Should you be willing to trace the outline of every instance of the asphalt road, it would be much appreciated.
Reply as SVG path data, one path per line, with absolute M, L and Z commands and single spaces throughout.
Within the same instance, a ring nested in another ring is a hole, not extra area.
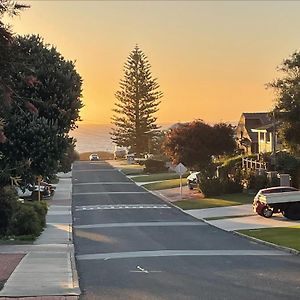
M 300 298 L 300 258 L 251 241 L 213 227 L 189 216 L 136 185 L 120 172 L 104 162 L 76 162 L 73 167 L 73 216 L 74 238 L 80 286 L 83 293 L 81 300 L 123 300 L 130 299 L 141 300 L 228 299 L 279 300 Z

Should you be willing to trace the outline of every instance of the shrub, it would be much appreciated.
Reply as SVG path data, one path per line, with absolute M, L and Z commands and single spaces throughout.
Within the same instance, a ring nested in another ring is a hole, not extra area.
M 239 193 L 242 192 L 243 188 L 243 187 L 240 181 L 235 180 L 231 180 L 229 179 L 227 180 L 222 182 L 223 184 L 223 192 L 227 194 Z
M 12 217 L 15 211 L 18 206 L 18 202 L 17 201 L 18 197 L 16 191 L 11 187 L 7 186 L 7 187 L 0 188 L 0 235 L 4 235 L 6 234 L 11 222 Z
M 39 219 L 40 224 L 42 228 L 45 227 L 46 223 L 46 215 L 48 210 L 48 206 L 46 201 L 41 201 L 39 202 L 36 201 L 32 202 L 27 202 L 25 205 L 32 207 L 37 214 Z
M 223 193 L 223 186 L 221 180 L 218 178 L 210 178 L 200 177 L 199 182 L 199 188 L 205 197 L 217 196 Z
M 32 206 L 26 205 L 20 205 L 18 210 L 17 210 L 13 216 L 11 226 L 11 232 L 15 235 L 31 235 L 38 236 L 40 233 L 42 229 L 41 222 L 39 218 L 37 213 Z
M 154 173 L 163 172 L 167 171 L 167 167 L 165 166 L 165 162 L 160 160 L 157 160 L 149 159 L 145 161 L 145 172 L 150 173 Z
M 253 190 L 258 191 L 261 189 L 268 187 L 268 183 L 267 176 L 265 175 L 259 175 L 251 174 L 249 180 L 248 188 Z

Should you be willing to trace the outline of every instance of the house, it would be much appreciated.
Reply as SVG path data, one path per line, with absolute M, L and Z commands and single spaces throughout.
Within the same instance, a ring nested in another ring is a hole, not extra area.
M 259 149 L 258 132 L 252 132 L 253 129 L 261 128 L 264 126 L 273 123 L 268 112 L 261 112 L 257 113 L 242 113 L 238 124 L 236 130 L 237 147 L 245 154 L 252 154 L 259 153 Z M 268 137 L 266 134 L 266 141 Z
M 278 123 L 274 124 L 275 123 L 271 123 L 251 130 L 252 132 L 257 134 L 258 144 L 258 153 L 263 153 L 280 151 L 283 150 L 283 146 L 280 140 L 278 139 L 277 134 L 277 129 L 279 125 Z

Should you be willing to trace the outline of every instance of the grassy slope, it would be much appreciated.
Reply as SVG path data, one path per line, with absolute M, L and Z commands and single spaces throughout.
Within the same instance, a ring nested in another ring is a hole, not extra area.
M 295 249 L 300 251 L 300 225 L 296 226 L 283 228 L 268 228 L 252 230 L 242 230 L 238 231 L 249 236 L 257 238 L 266 241 L 279 245 L 284 246 Z
M 209 208 L 218 207 L 231 206 L 245 204 L 251 204 L 253 199 L 253 195 L 251 195 L 243 193 L 240 193 L 236 194 L 229 194 L 218 196 L 214 198 L 201 198 L 193 200 L 187 200 L 177 201 L 173 203 L 183 209 L 196 209 Z
M 161 182 L 150 183 L 144 185 L 142 186 L 149 190 L 160 190 L 172 188 L 179 187 L 180 183 L 180 179 L 172 179 L 168 180 L 165 180 Z M 184 180 L 182 180 L 182 185 L 186 185 L 186 181 Z
M 133 178 L 132 179 L 137 182 L 145 182 L 160 181 L 174 179 L 179 179 L 179 175 L 177 173 L 169 172 L 168 173 L 164 173 L 150 174 L 142 176 L 138 176 Z M 185 174 L 182 178 L 186 178 L 188 175 L 189 174 Z

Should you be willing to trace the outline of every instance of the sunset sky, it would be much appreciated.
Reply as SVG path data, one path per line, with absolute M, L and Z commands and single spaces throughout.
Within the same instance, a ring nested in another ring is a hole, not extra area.
M 272 109 L 274 96 L 272 90 L 266 90 L 264 85 L 280 75 L 276 70 L 277 66 L 294 51 L 300 49 L 300 2 L 294 1 L 189 1 L 29 1 L 19 1 L 31 4 L 31 8 L 9 21 L 13 26 L 14 32 L 22 34 L 33 33 L 43 36 L 46 42 L 56 45 L 58 49 L 67 59 L 76 60 L 77 69 L 84 81 L 83 87 L 84 105 L 81 115 L 85 123 L 110 123 L 111 116 L 119 81 L 123 77 L 122 69 L 127 56 L 137 43 L 145 53 L 152 66 L 152 75 L 157 78 L 164 95 L 158 114 L 158 123 L 182 122 L 200 118 L 208 122 L 231 121 L 236 122 L 242 112 L 266 111 Z

